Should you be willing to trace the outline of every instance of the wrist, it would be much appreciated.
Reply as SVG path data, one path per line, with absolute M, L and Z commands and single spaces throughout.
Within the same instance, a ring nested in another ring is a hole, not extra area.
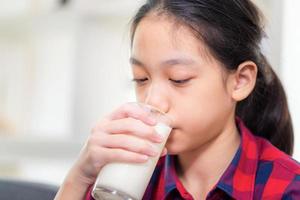
M 81 169 L 77 168 L 72 168 L 67 176 L 66 180 L 67 184 L 72 184 L 75 186 L 73 187 L 83 188 L 87 188 L 93 184 L 94 184 L 96 178 L 93 176 L 89 176 L 84 174 Z
M 55 198 L 55 200 L 84 200 L 87 195 L 87 191 L 88 193 L 89 189 L 91 186 L 92 185 L 87 182 L 82 180 L 82 178 L 80 178 L 71 170 L 69 174 L 67 176 L 60 188 Z

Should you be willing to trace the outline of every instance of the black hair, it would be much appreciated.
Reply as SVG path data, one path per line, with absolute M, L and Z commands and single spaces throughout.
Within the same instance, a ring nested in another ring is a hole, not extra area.
M 282 84 L 270 65 L 266 58 L 261 52 L 260 44 L 262 39 L 266 36 L 263 25 L 263 17 L 260 11 L 251 0 L 148 0 L 145 4 L 141 6 L 137 13 L 132 20 L 131 35 L 132 42 L 136 28 L 141 20 L 146 16 L 152 13 L 161 14 L 171 17 L 181 24 L 191 29 L 201 41 L 205 43 L 210 53 L 218 60 L 222 63 L 227 70 L 236 70 L 241 63 L 245 61 L 253 61 L 257 66 L 258 70 L 255 88 L 247 98 L 237 103 L 236 111 L 236 115 L 243 120 L 245 124 L 254 134 L 265 138 L 278 148 L 287 154 L 292 155 L 294 138 L 292 123 L 288 107 L 287 100 Z

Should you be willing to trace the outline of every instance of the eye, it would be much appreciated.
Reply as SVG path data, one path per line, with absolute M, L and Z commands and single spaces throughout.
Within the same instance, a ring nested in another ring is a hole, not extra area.
M 171 81 L 175 83 L 176 84 L 182 84 L 186 83 L 191 79 L 178 80 L 168 79 Z
M 136 78 L 132 79 L 132 81 L 138 84 L 141 84 L 147 81 L 148 79 L 149 78 L 135 79 Z

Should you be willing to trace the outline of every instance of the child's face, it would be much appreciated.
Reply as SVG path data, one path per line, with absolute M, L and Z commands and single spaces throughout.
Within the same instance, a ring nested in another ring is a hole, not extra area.
M 144 79 L 136 85 L 136 92 L 137 100 L 157 107 L 170 115 L 174 122 L 174 127 L 166 146 L 169 153 L 176 154 L 196 149 L 202 146 L 220 134 L 228 120 L 234 116 L 234 110 L 235 104 L 230 95 L 230 84 L 228 80 L 229 74 L 223 70 L 222 66 L 205 49 L 204 44 L 194 37 L 192 33 L 188 28 L 175 26 L 172 21 L 161 17 L 150 16 L 143 19 L 137 27 L 133 41 L 131 60 L 134 79 Z M 176 80 L 187 80 L 180 83 L 173 82 Z

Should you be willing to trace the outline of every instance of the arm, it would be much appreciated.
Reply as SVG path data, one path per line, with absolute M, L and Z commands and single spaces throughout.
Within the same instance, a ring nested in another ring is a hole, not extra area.
M 83 177 L 79 177 L 80 172 L 76 171 L 76 167 L 72 168 L 66 177 L 57 194 L 54 200 L 81 200 L 85 199 L 88 190 L 93 183 L 91 182 L 94 182 Z

